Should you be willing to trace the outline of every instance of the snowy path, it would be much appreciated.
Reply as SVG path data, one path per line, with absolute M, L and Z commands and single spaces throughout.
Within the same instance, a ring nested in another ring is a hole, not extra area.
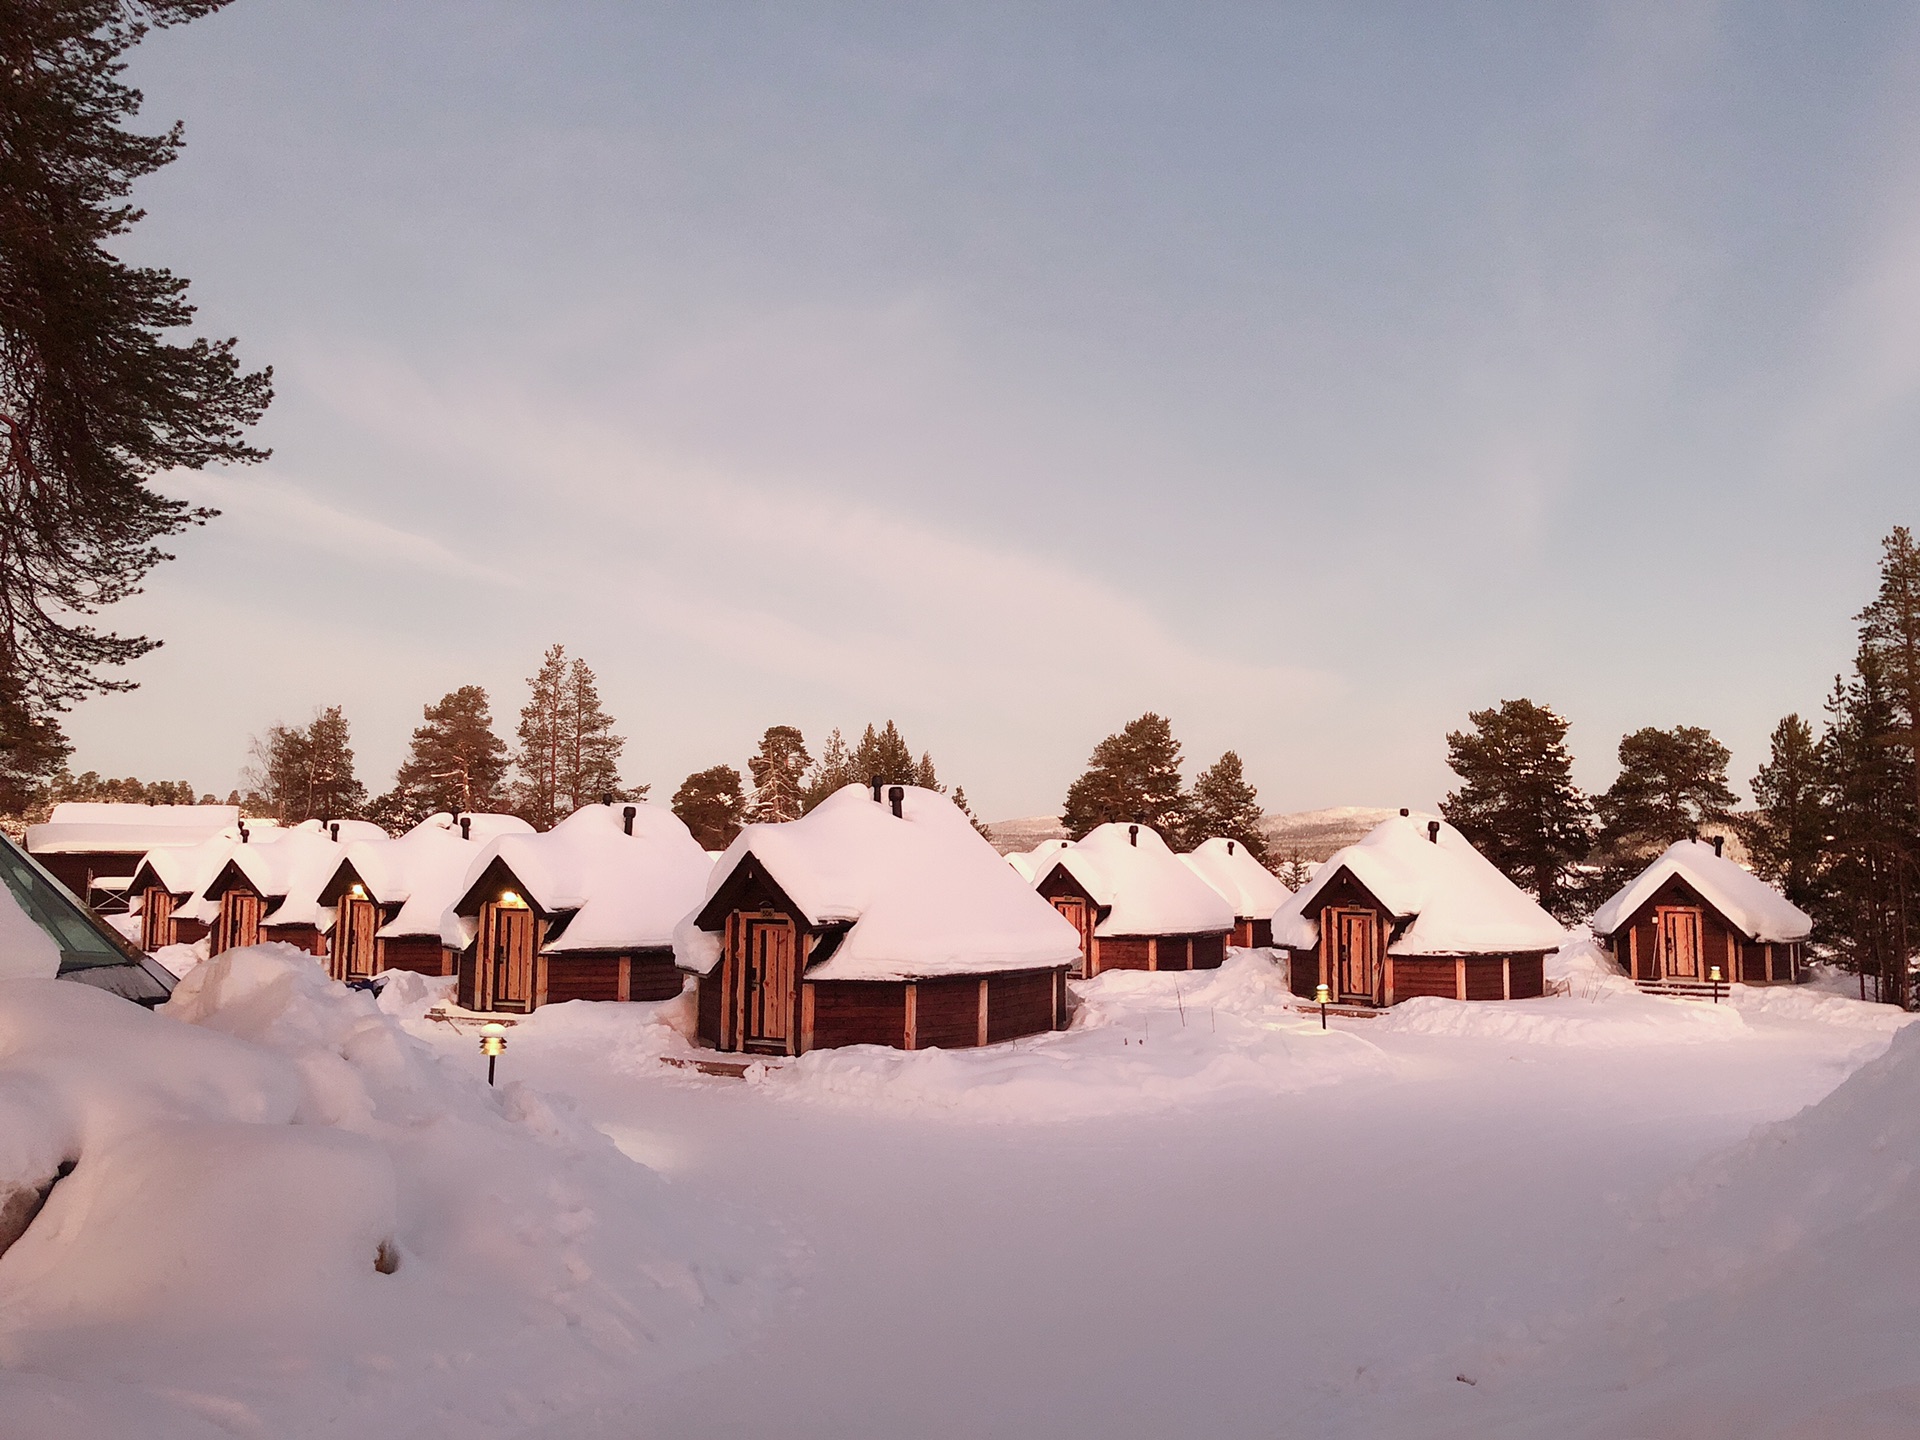
M 1380 1021 L 1345 1025 L 1386 1060 L 1318 1088 L 1252 1098 L 1212 1097 L 1156 1113 L 1034 1123 L 962 1119 L 921 1109 L 896 1114 L 669 1073 L 610 1040 L 604 1021 L 575 1032 L 556 1014 L 518 1032 L 508 1060 L 516 1077 L 571 1096 L 631 1154 L 700 1192 L 725 1195 L 796 1245 L 801 1256 L 786 1309 L 730 1358 L 537 1433 L 556 1437 L 841 1436 L 1367 1436 L 1436 1434 L 1472 1422 L 1488 1395 L 1453 1378 L 1492 1342 L 1524 1349 L 1535 1321 L 1585 1297 L 1633 1250 L 1635 1227 L 1664 1187 L 1753 1128 L 1818 1100 L 1887 1044 L 1885 1031 L 1754 1014 L 1736 1035 L 1586 1046 L 1396 1032 Z

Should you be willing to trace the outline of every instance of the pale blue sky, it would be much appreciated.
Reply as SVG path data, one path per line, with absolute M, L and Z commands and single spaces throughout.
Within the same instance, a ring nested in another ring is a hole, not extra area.
M 1742 790 L 1780 713 L 1817 712 L 1870 587 L 1880 535 L 1920 517 L 1920 11 L 1900 5 L 789 6 L 239 0 L 228 12 L 151 40 L 134 67 L 153 123 L 187 121 L 186 156 L 149 186 L 135 253 L 191 275 L 206 324 L 279 372 L 269 466 L 181 484 L 227 511 L 114 620 L 167 638 L 133 695 L 93 701 L 71 719 L 82 765 L 228 788 L 252 731 L 345 703 L 370 785 L 383 787 L 426 700 L 478 681 L 509 724 L 542 647 L 557 639 L 590 660 L 630 741 L 625 771 L 664 798 L 689 770 L 743 760 L 769 723 L 824 731 L 892 716 L 991 817 L 1051 810 L 1099 738 L 1147 707 L 1167 714 L 1197 761 L 1237 747 L 1270 809 L 1434 803 L 1450 784 L 1442 738 L 1470 709 L 1523 693 L 1570 716 L 1582 780 L 1603 787 L 1625 729 L 1701 723 L 1732 745 Z

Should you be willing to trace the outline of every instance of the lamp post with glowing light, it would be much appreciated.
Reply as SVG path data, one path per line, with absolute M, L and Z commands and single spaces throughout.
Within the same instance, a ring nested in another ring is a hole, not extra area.
M 1716 965 L 1709 968 L 1709 978 L 1712 988 L 1713 1003 L 1718 1004 L 1720 996 L 1720 987 L 1723 982 L 1722 970 Z
M 1315 1001 L 1319 1008 L 1323 1031 L 1327 1028 L 1327 1009 L 1331 999 L 1330 991 L 1327 984 L 1321 983 L 1316 988 Z
M 488 1082 L 491 1087 L 495 1082 L 495 1070 L 497 1059 L 503 1052 L 506 1046 L 506 1027 L 496 1022 L 491 1022 L 482 1026 L 479 1033 L 481 1050 L 488 1060 Z

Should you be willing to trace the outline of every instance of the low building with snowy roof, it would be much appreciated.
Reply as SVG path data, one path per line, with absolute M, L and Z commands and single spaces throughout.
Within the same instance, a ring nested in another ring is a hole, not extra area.
M 1477 1001 L 1537 997 L 1544 993 L 1544 957 L 1569 939 L 1563 927 L 1443 820 L 1403 811 L 1376 826 L 1364 839 L 1335 853 L 1273 917 L 1273 944 L 1286 952 L 1292 991 L 1310 999 L 1323 984 L 1336 1003 L 1386 1007 L 1418 995 Z
M 238 806 L 125 803 L 121 802 L 63 802 L 55 805 L 47 822 L 26 828 L 25 849 L 75 896 L 90 903 L 118 906 L 129 895 L 136 870 L 147 854 L 158 849 L 191 849 L 238 824 Z
M 399 969 L 434 976 L 456 975 L 459 955 L 468 940 L 452 910 L 466 890 L 469 871 L 485 846 L 502 835 L 535 833 L 529 823 L 512 815 L 440 812 L 425 819 L 401 836 L 350 843 L 317 899 L 334 913 L 328 948 L 329 972 L 341 981 L 370 978 L 381 971 Z
M 1061 838 L 1045 840 L 1031 850 L 1022 852 L 1007 852 L 1003 857 L 1022 877 L 1031 883 L 1050 866 L 1052 857 L 1060 850 L 1069 847 L 1072 841 Z
M 1218 968 L 1236 924 L 1232 903 L 1174 854 L 1155 830 L 1145 825 L 1114 822 L 1097 827 L 1082 839 L 1048 851 L 1041 846 L 1032 879 L 1036 891 L 1073 925 L 1080 938 L 1080 972 L 1090 977 L 1110 969 L 1185 970 Z
M 137 865 L 129 888 L 129 907 L 140 920 L 139 946 L 149 954 L 167 945 L 196 942 L 209 934 L 210 914 L 197 913 L 193 901 L 220 870 L 239 841 L 240 827 L 238 823 L 191 847 L 160 847 L 149 851 Z
M 783 1055 L 860 1043 L 907 1049 L 975 1047 L 1060 1028 L 1067 1018 L 1066 975 L 1080 954 L 1075 932 L 986 841 L 946 796 L 918 786 L 851 785 L 794 821 L 749 825 L 736 837 L 709 878 L 703 899 L 674 934 L 677 963 L 698 978 L 698 1036 L 713 1049 Z
M 336 869 L 350 842 L 386 838 L 386 832 L 372 822 L 307 820 L 294 827 L 257 831 L 249 823 L 219 869 L 181 914 L 209 921 L 209 954 L 269 941 L 291 944 L 324 960 L 334 917 L 331 909 L 320 902 L 320 891 Z
M 461 941 L 457 993 L 459 1004 L 472 1010 L 520 1013 L 567 1000 L 665 1000 L 680 994 L 686 982 L 674 965 L 673 940 L 675 925 L 700 902 L 713 862 L 682 821 L 664 807 L 611 803 L 585 806 L 545 833 L 499 834 L 473 860 L 452 908 Z
M 1712 984 L 1717 969 L 1720 982 L 1751 984 L 1792 984 L 1800 977 L 1813 920 L 1779 891 L 1724 855 L 1721 840 L 1709 844 L 1696 840 L 1677 841 L 1603 904 L 1593 917 L 1590 926 L 1623 969 L 1638 983 L 1663 986 Z
M 1272 915 L 1293 893 L 1246 849 L 1244 842 L 1216 836 L 1178 858 L 1215 889 L 1234 907 L 1235 929 L 1230 943 L 1243 948 L 1269 947 L 1272 943 Z

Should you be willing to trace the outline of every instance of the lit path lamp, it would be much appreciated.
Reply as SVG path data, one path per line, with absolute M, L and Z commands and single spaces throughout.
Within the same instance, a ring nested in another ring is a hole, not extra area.
M 1709 968 L 1709 980 L 1712 986 L 1712 993 L 1714 1004 L 1719 1003 L 1720 993 L 1720 987 L 1723 982 L 1723 976 L 1720 967 L 1716 965 Z
M 1331 1001 L 1330 991 L 1327 984 L 1321 983 L 1316 987 L 1315 1002 L 1319 1008 L 1323 1031 L 1327 1028 L 1327 1008 Z
M 488 1082 L 491 1087 L 495 1082 L 495 1069 L 498 1057 L 502 1054 L 506 1046 L 506 1027 L 496 1022 L 489 1022 L 480 1028 L 480 1044 L 481 1050 L 488 1060 Z

